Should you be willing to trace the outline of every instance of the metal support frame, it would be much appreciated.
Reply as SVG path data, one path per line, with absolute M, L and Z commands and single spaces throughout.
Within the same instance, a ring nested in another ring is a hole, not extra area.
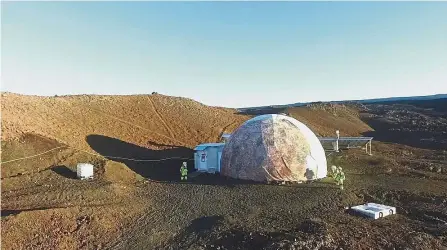
M 365 149 L 366 153 L 367 154 L 371 156 L 372 154 L 372 140 L 368 140 L 370 141 L 365 145 Z
M 320 142 L 330 142 L 330 145 L 326 144 L 326 147 L 324 147 L 325 151 L 339 152 L 340 148 L 340 143 L 342 144 L 342 148 L 352 149 L 355 148 L 365 149 L 366 154 L 371 155 L 372 155 L 372 137 L 340 137 L 340 134 L 338 130 L 336 132 L 336 137 L 319 137 Z M 359 141 L 366 143 L 361 145 L 360 146 Z

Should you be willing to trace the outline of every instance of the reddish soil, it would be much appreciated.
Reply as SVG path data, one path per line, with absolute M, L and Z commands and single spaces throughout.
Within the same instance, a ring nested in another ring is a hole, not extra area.
M 160 159 L 170 157 L 191 158 L 193 146 L 200 143 L 217 141 L 222 131 L 230 132 L 251 116 L 239 114 L 233 109 L 209 107 L 188 99 L 158 95 L 118 96 L 77 96 L 47 97 L 27 96 L 5 93 L 2 96 L 2 162 L 59 148 L 37 157 L 2 164 L 2 205 L 2 248 L 7 249 L 443 249 L 447 248 L 447 156 L 443 144 L 447 113 L 435 103 L 406 103 L 404 107 L 392 103 L 361 106 L 317 104 L 286 110 L 292 116 L 303 122 L 321 136 L 331 136 L 337 128 L 343 136 L 374 135 L 373 156 L 368 156 L 361 150 L 351 150 L 328 156 L 329 164 L 342 165 L 347 176 L 345 190 L 341 190 L 329 179 L 311 183 L 281 186 L 231 180 L 215 175 L 202 175 L 180 184 L 178 170 L 183 159 L 176 159 L 159 162 L 137 162 L 113 157 L 148 159 Z M 349 213 L 344 207 L 365 202 L 377 202 L 395 206 L 399 214 L 373 221 Z M 83 181 L 74 178 L 77 162 L 89 162 L 95 164 L 95 180 Z M 430 141 L 388 136 L 396 129 L 424 132 L 424 138 L 435 138 Z M 393 126 L 381 126 L 383 120 L 392 121 Z M 421 121 L 413 124 L 415 117 Z M 187 161 L 191 170 L 193 162 Z

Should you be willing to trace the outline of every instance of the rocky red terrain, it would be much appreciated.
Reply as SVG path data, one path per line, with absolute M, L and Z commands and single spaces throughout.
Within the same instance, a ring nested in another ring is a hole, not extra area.
M 222 132 L 231 132 L 253 115 L 239 113 L 234 109 L 207 106 L 189 99 L 159 95 L 111 96 L 76 96 L 42 97 L 3 93 L 1 101 L 2 113 L 2 204 L 2 248 L 9 249 L 442 249 L 447 247 L 447 158 L 445 145 L 446 117 L 445 102 L 428 101 L 363 105 L 341 104 L 315 104 L 286 110 L 278 109 L 273 112 L 286 112 L 306 124 L 319 136 L 332 136 L 337 128 L 345 136 L 373 135 L 373 157 L 355 149 L 328 156 L 329 163 L 342 166 L 347 176 L 345 190 L 341 190 L 329 179 L 311 183 L 281 186 L 231 180 L 215 175 L 202 175 L 180 184 L 178 172 L 182 159 L 174 159 L 156 162 L 137 162 L 128 158 L 158 160 L 172 157 L 191 159 L 193 147 L 202 142 L 217 142 Z M 397 215 L 373 221 L 350 214 L 345 207 L 365 202 L 377 202 L 397 206 Z M 89 162 L 95 165 L 95 180 L 81 181 L 74 177 L 77 162 Z M 12 162 L 8 161 L 49 151 L 44 155 Z M 189 159 L 188 165 L 191 171 L 194 163 Z

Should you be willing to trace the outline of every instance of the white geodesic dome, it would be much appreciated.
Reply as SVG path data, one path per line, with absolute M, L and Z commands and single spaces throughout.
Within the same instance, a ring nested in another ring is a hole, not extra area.
M 327 173 L 327 163 L 324 150 L 317 136 L 304 124 L 291 117 L 283 115 L 270 114 L 258 116 L 245 122 L 232 134 L 229 140 L 224 147 L 221 160 L 221 174 L 233 178 L 258 181 L 302 181 L 318 179 L 326 177 Z

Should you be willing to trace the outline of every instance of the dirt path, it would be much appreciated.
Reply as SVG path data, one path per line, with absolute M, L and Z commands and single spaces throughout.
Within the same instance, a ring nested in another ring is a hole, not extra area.
M 170 127 L 165 121 L 165 120 L 162 116 L 158 111 L 156 108 L 155 104 L 154 103 L 150 97 L 148 97 L 148 99 L 155 113 L 163 124 L 166 129 L 169 133 L 171 137 L 174 137 L 174 133 L 173 133 L 171 128 Z
M 131 123 L 129 122 L 114 116 L 108 114 L 98 110 L 92 109 L 95 112 L 111 118 L 129 125 L 137 128 L 142 129 L 168 139 L 174 142 L 180 143 L 182 146 L 187 144 L 185 144 L 185 143 L 176 139 L 171 135 L 171 136 L 164 135 L 155 131 L 151 130 L 148 129 L 133 123 Z
M 215 140 L 220 141 L 220 137 L 226 130 L 228 128 L 233 125 L 237 123 L 237 120 L 233 120 L 232 122 L 224 126 L 221 131 L 217 137 L 217 139 Z

